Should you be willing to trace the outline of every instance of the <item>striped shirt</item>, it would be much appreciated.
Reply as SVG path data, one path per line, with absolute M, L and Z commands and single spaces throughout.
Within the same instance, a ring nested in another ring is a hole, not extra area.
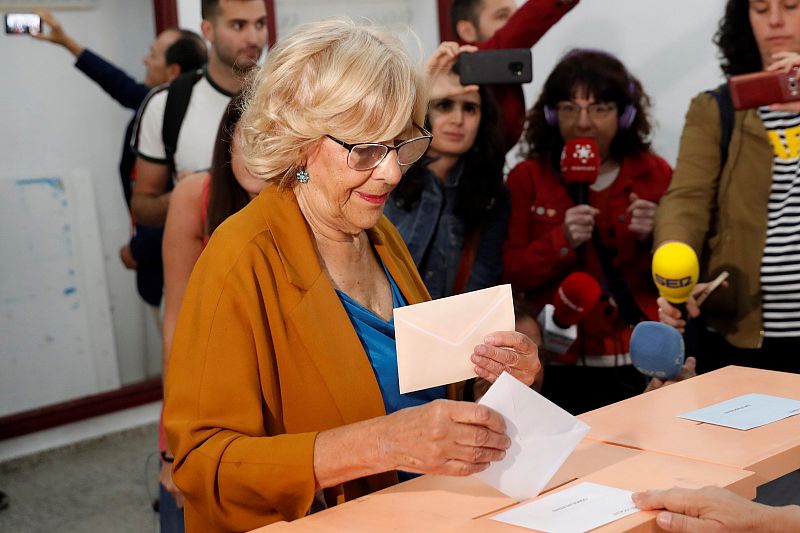
M 800 113 L 771 112 L 765 106 L 757 110 L 770 138 L 774 154 L 772 172 L 772 182 L 768 206 L 768 220 L 766 242 L 761 265 L 761 280 L 763 311 L 764 337 L 800 337 Z

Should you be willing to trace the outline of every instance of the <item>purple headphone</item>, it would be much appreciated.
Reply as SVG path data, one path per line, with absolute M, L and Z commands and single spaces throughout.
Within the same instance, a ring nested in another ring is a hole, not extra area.
M 629 103 L 623 109 L 618 118 L 618 128 L 622 130 L 630 129 L 637 115 L 637 109 L 633 103 Z M 554 127 L 558 125 L 558 110 L 551 106 L 545 105 L 543 110 L 545 119 L 547 124 Z M 560 60 L 562 61 L 580 53 L 589 52 L 606 55 L 606 56 L 613 57 L 606 52 L 598 49 L 591 49 L 585 48 L 583 49 L 576 49 L 569 52 Z M 629 79 L 628 92 L 628 96 L 631 97 L 635 94 L 635 87 L 634 83 L 631 79 L 630 75 L 626 70 L 626 74 Z

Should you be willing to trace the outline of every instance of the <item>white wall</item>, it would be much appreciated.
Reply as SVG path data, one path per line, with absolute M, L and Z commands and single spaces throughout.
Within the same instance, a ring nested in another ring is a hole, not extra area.
M 118 257 L 118 249 L 129 237 L 129 218 L 124 201 L 117 167 L 125 129 L 132 113 L 120 106 L 73 66 L 73 57 L 62 48 L 24 36 L 9 36 L 0 33 L 0 70 L 3 74 L 0 105 L 3 126 L 0 130 L 0 158 L 2 175 L 19 177 L 56 176 L 73 168 L 89 168 L 92 175 L 101 232 L 102 246 L 112 313 L 121 382 L 126 385 L 160 373 L 160 355 L 153 330 L 147 331 L 145 310 L 136 292 L 134 274 L 124 269 Z M 152 3 L 148 1 L 104 0 L 95 9 L 56 12 L 64 27 L 77 41 L 100 53 L 139 79 L 145 74 L 142 59 L 154 35 Z

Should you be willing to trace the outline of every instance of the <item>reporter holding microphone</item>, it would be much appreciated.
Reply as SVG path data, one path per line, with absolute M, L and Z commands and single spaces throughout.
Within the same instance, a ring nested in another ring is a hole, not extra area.
M 547 355 L 543 394 L 572 413 L 579 413 L 636 395 L 645 389 L 646 379 L 630 364 L 629 341 L 633 326 L 642 320 L 657 320 L 656 289 L 649 277 L 653 226 L 657 203 L 669 184 L 671 170 L 668 164 L 650 150 L 649 99 L 638 80 L 614 56 L 598 50 L 574 50 L 564 57 L 546 80 L 541 96 L 528 114 L 528 125 L 524 140 L 527 158 L 511 171 L 507 183 L 511 196 L 511 217 L 503 254 L 504 275 L 517 292 L 523 293 L 528 307 L 537 312 L 554 300 L 559 288 L 571 273 L 584 272 L 595 278 L 603 291 L 600 298 L 577 324 L 577 338 L 565 353 Z
M 697 285 L 685 304 L 689 318 L 698 318 L 698 372 L 705 372 L 731 364 L 800 373 L 800 249 L 800 235 L 797 231 L 800 197 L 798 142 L 794 133 L 800 126 L 800 106 L 796 103 L 773 104 L 735 111 L 719 89 L 715 94 L 701 93 L 693 100 L 687 113 L 674 178 L 660 205 L 656 221 L 655 244 L 677 241 L 691 246 L 700 258 L 700 279 L 707 282 L 724 271 L 729 271 L 728 287 L 718 289 L 699 307 L 696 297 L 707 289 L 705 282 Z M 800 44 L 800 14 L 794 5 L 777 1 L 729 0 L 714 41 L 720 49 L 722 71 L 728 76 L 796 67 Z M 660 320 L 681 329 L 687 324 L 668 300 L 660 299 Z

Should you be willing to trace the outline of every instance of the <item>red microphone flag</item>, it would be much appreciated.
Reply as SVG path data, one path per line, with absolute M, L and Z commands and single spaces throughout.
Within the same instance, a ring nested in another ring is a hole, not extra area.
M 580 183 L 589 185 L 594 183 L 598 177 L 600 164 L 599 157 L 599 151 L 597 143 L 593 138 L 574 138 L 567 141 L 564 146 L 561 157 L 561 169 L 565 184 L 576 184 Z
M 583 272 L 574 272 L 565 278 L 559 287 L 553 299 L 553 320 L 558 327 L 567 328 L 575 324 L 580 320 L 595 306 L 601 295 L 601 288 L 593 276 Z

